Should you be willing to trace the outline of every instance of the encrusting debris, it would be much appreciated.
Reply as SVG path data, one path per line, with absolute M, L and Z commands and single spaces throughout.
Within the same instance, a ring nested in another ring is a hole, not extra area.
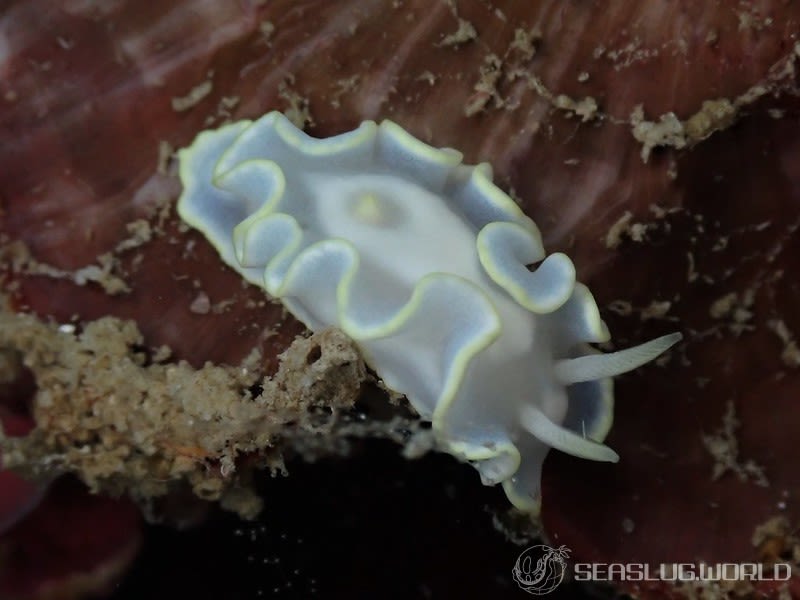
M 750 310 L 754 304 L 755 296 L 754 290 L 747 290 L 741 294 L 733 292 L 724 295 L 713 302 L 709 308 L 709 314 L 713 319 L 722 320 L 727 320 L 729 330 L 737 336 L 746 331 L 751 331 L 755 329 L 754 325 L 748 323 L 753 317 L 753 312 Z
M 197 314 L 208 314 L 211 310 L 211 305 L 209 297 L 206 293 L 201 291 L 197 295 L 191 303 L 189 307 L 190 312 Z
M 671 146 L 677 149 L 683 149 L 687 143 L 683 124 L 674 113 L 670 112 L 660 116 L 657 122 L 645 120 L 643 106 L 638 104 L 631 113 L 630 120 L 632 128 L 632 134 L 635 139 L 643 144 L 641 152 L 642 161 L 647 163 L 653 148 L 661 146 Z
M 641 242 L 645 241 L 648 229 L 655 226 L 651 224 L 637 223 L 631 223 L 633 215 L 630 211 L 626 211 L 609 229 L 606 234 L 605 241 L 606 248 L 612 249 L 617 248 L 625 237 L 630 239 L 635 242 Z
M 238 459 L 245 458 L 249 468 L 260 466 L 283 472 L 284 450 L 302 450 L 304 440 L 312 439 L 315 448 L 325 444 L 342 446 L 335 426 L 342 411 L 352 408 L 367 375 L 364 364 L 348 337 L 333 328 L 296 341 L 283 354 L 278 372 L 272 378 L 263 376 L 259 352 L 254 352 L 237 367 L 207 364 L 196 370 L 185 362 L 161 363 L 154 359 L 167 359 L 169 351 L 162 348 L 152 355 L 146 351 L 141 333 L 133 322 L 106 317 L 90 323 L 77 332 L 44 323 L 31 315 L 0 312 L 0 349 L 18 355 L 37 381 L 32 411 L 37 425 L 26 437 L 0 437 L 4 465 L 29 476 L 48 477 L 64 472 L 74 472 L 93 490 L 116 494 L 126 493 L 143 502 L 187 483 L 198 497 L 219 501 L 247 517 L 255 516 L 261 504 L 253 494 L 243 494 L 247 472 Z M 250 498 L 245 504 L 226 501 L 231 492 L 237 498 Z M 348 434 L 358 434 L 348 425 Z
M 27 245 L 21 241 L 9 241 L 0 235 L 0 262 L 14 274 L 34 275 L 71 280 L 78 285 L 83 286 L 93 283 L 99 285 L 108 294 L 113 296 L 130 292 L 130 288 L 125 279 L 126 274 L 121 265 L 118 255 L 144 245 L 153 239 L 155 229 L 146 219 L 138 219 L 126 224 L 128 236 L 117 243 L 111 251 L 96 256 L 96 264 L 90 264 L 74 270 L 66 270 L 38 261 L 31 253 Z
M 458 22 L 458 27 L 456 31 L 445 36 L 437 45 L 442 47 L 451 46 L 457 46 L 469 42 L 477 37 L 477 33 L 474 26 L 469 22 L 459 17 Z
M 474 86 L 474 93 L 468 98 L 464 107 L 464 115 L 469 118 L 489 107 L 490 100 L 492 108 L 502 108 L 508 110 L 516 108 L 519 100 L 510 100 L 502 96 L 498 88 L 502 84 L 511 84 L 518 80 L 524 81 L 528 88 L 547 101 L 553 108 L 564 111 L 570 116 L 579 116 L 582 122 L 591 121 L 600 114 L 596 100 L 589 96 L 578 101 L 563 94 L 556 94 L 546 87 L 540 78 L 531 72 L 528 64 L 535 55 L 542 38 L 541 32 L 537 27 L 529 30 L 516 28 L 513 41 L 509 45 L 502 57 L 492 53 L 486 55 L 482 64 L 479 68 L 479 77 Z
M 279 97 L 286 101 L 288 105 L 287 109 L 283 111 L 286 117 L 299 129 L 304 129 L 315 124 L 315 122 L 311 114 L 309 99 L 303 96 L 290 87 L 294 82 L 294 77 L 290 75 L 278 85 Z
M 171 104 L 174 111 L 181 112 L 191 109 L 196 105 L 204 98 L 210 94 L 213 88 L 213 84 L 211 80 L 206 80 L 191 89 L 185 96 L 171 98 Z
M 797 533 L 797 528 L 792 527 L 788 518 L 783 515 L 771 517 L 755 528 L 751 540 L 752 545 L 757 548 L 758 560 L 767 563 L 781 562 L 788 559 L 796 564 L 800 562 L 800 540 Z
M 758 486 L 767 487 L 769 483 L 762 467 L 752 460 L 748 460 L 743 463 L 739 461 L 739 449 L 736 431 L 739 427 L 740 423 L 736 416 L 733 401 L 728 401 L 722 424 L 713 434 L 701 436 L 703 443 L 715 461 L 712 474 L 712 480 L 716 480 L 729 471 L 735 473 L 742 482 L 751 480 Z
M 274 24 L 270 21 L 262 21 L 259 25 L 259 30 L 262 36 L 263 43 L 269 43 L 276 29 Z
M 707 138 L 715 132 L 726 128 L 732 124 L 736 117 L 737 110 L 728 99 L 705 100 L 700 110 L 685 121 L 681 121 L 673 112 L 666 113 L 660 116 L 657 122 L 645 120 L 643 106 L 638 104 L 631 114 L 630 119 L 633 137 L 643 144 L 641 152 L 642 161 L 647 163 L 653 148 L 663 146 L 670 146 L 679 149 L 692 145 Z
M 458 13 L 458 9 L 454 0 L 444 0 L 454 18 L 456 18 L 458 25 L 456 31 L 446 35 L 436 46 L 445 47 L 449 46 L 456 47 L 471 41 L 477 38 L 477 32 L 472 23 L 462 18 Z
M 629 118 L 633 137 L 642 144 L 641 157 L 646 164 L 654 148 L 668 146 L 678 149 L 689 147 L 730 126 L 737 120 L 741 109 L 755 102 L 762 97 L 774 91 L 786 82 L 794 80 L 796 72 L 796 61 L 800 55 L 800 43 L 796 43 L 792 54 L 773 66 L 767 80 L 751 87 L 734 99 L 720 98 L 703 101 L 700 109 L 685 120 L 681 120 L 671 111 L 659 116 L 658 120 L 645 120 L 643 105 L 636 105 Z
M 117 257 L 109 251 L 97 256 L 97 264 L 91 264 L 72 271 L 64 270 L 48 264 L 40 262 L 34 258 L 26 244 L 21 241 L 9 242 L 0 238 L 0 262 L 10 267 L 11 272 L 29 275 L 36 275 L 60 279 L 68 279 L 81 286 L 91 283 L 95 283 L 102 287 L 105 292 L 110 295 L 124 294 L 130 292 L 130 288 L 123 278 Z
M 482 111 L 493 97 L 497 103 L 497 97 L 496 84 L 502 74 L 502 61 L 496 54 L 488 54 L 484 59 L 483 65 L 479 67 L 479 78 L 474 87 L 474 93 L 467 101 L 464 107 L 464 116 L 470 117 Z
M 782 362 L 787 366 L 794 368 L 800 366 L 800 349 L 798 349 L 797 341 L 794 336 L 788 328 L 783 320 L 777 319 L 767 321 L 767 326 L 778 336 L 784 345 L 781 355 Z

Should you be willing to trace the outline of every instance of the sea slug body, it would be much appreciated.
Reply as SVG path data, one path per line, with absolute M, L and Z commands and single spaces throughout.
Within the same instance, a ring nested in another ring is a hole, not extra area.
M 613 408 L 612 377 L 653 359 L 681 338 L 675 333 L 627 350 L 603 355 L 587 344 L 607 341 L 610 337 L 588 288 L 576 281 L 574 265 L 564 253 L 545 254 L 537 226 L 493 183 L 489 165 L 464 166 L 460 152 L 427 146 L 390 121 L 363 123 L 355 130 L 325 139 L 315 139 L 294 127 L 282 114 L 273 111 L 256 121 L 242 121 L 200 134 L 189 148 L 180 152 L 180 174 L 184 189 L 177 208 L 182 218 L 206 236 L 228 265 L 278 299 L 312 331 L 337 326 L 356 342 L 364 357 L 389 388 L 405 395 L 423 418 L 431 420 L 439 448 L 475 465 L 485 484 L 501 483 L 513 504 L 526 511 L 538 511 L 541 465 L 551 447 L 591 460 L 617 461 L 617 454 L 602 443 L 611 425 Z

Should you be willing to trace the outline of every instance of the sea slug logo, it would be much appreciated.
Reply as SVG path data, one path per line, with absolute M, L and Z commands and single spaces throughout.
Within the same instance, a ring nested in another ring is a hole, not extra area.
M 512 577 L 521 589 L 533 595 L 543 595 L 552 592 L 563 580 L 567 565 L 566 561 L 570 551 L 565 545 L 555 548 L 545 545 L 535 545 L 525 550 L 518 558 L 512 571 Z

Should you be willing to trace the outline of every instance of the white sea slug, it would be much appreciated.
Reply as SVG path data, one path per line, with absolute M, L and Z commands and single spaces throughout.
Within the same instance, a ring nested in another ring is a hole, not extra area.
M 564 253 L 545 254 L 537 227 L 493 181 L 489 165 L 464 166 L 460 152 L 427 146 L 391 121 L 365 122 L 352 132 L 317 140 L 296 129 L 281 113 L 273 112 L 254 122 L 242 121 L 200 134 L 190 148 L 180 151 L 180 174 L 184 189 L 177 208 L 182 218 L 208 238 L 228 265 L 278 299 L 311 330 L 337 326 L 355 341 L 367 362 L 391 389 L 404 394 L 424 419 L 431 419 L 438 447 L 477 467 L 485 485 L 501 483 L 512 503 L 523 510 L 538 511 L 542 462 L 551 447 L 591 460 L 618 461 L 617 454 L 602 443 L 611 425 L 613 404 L 611 377 L 649 362 L 680 339 L 680 334 L 668 335 L 627 350 L 602 355 L 587 344 L 610 339 L 589 289 L 575 281 L 575 267 Z M 525 266 L 539 263 L 533 272 Z

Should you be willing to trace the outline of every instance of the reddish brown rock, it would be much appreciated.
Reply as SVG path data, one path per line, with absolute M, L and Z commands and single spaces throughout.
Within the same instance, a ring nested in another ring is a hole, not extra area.
M 25 519 L 0 538 L 0 549 L 3 559 L 0 569 L 0 597 L 10 600 L 76 599 L 108 594 L 133 561 L 141 543 L 141 519 L 137 509 L 132 503 L 114 500 L 88 494 L 83 487 L 71 480 L 60 480 L 53 488 L 42 503 Z
M 158 210 L 173 200 L 178 189 L 164 148 L 185 146 L 202 128 L 280 108 L 317 136 L 345 131 L 364 119 L 391 118 L 429 143 L 461 149 L 469 162 L 490 161 L 499 184 L 511 192 L 541 227 L 549 248 L 567 250 L 596 297 L 619 347 L 672 330 L 683 330 L 686 341 L 666 362 L 619 379 L 615 424 L 609 442 L 623 457 L 619 465 L 594 465 L 553 453 L 545 468 L 544 521 L 551 538 L 572 548 L 576 560 L 749 560 L 757 556 L 751 540 L 756 527 L 779 513 L 798 524 L 800 486 L 794 441 L 800 428 L 797 284 L 800 166 L 796 64 L 799 6 L 786 2 L 719 3 L 655 0 L 601 3 L 569 2 L 287 1 L 226 4 L 200 0 L 147 5 L 121 0 L 101 6 L 72 0 L 58 9 L 43 1 L 11 2 L 0 25 L 9 52 L 0 59 L 0 187 L 6 235 L 27 245 L 33 257 L 21 271 L 48 271 L 51 276 L 17 274 L 17 306 L 63 321 L 112 315 L 135 319 L 152 348 L 165 344 L 190 362 L 236 362 L 257 343 L 274 358 L 302 328 L 221 266 L 215 254 L 196 232 L 181 232 L 170 214 L 159 226 Z M 99 268 L 78 272 L 104 284 L 75 285 L 73 271 L 92 264 Z

